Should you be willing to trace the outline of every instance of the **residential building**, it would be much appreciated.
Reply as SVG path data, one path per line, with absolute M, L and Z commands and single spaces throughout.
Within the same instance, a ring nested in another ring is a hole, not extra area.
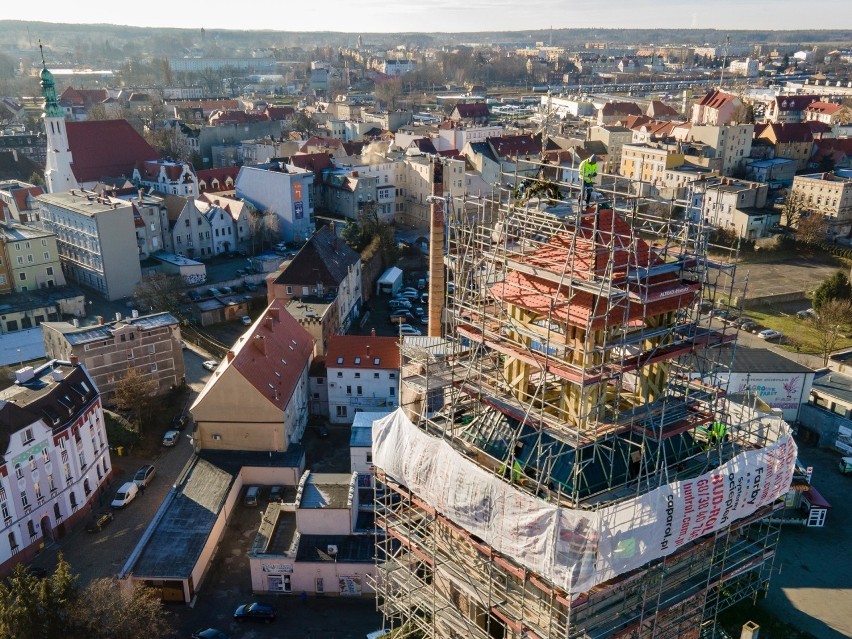
M 236 341 L 189 409 L 196 424 L 194 436 L 197 450 L 286 451 L 291 444 L 300 441 L 307 422 L 308 410 L 308 373 L 313 345 L 313 339 L 286 310 L 282 301 L 274 300 L 253 325 Z
M 338 237 L 332 223 L 317 230 L 291 261 L 284 263 L 283 270 L 270 276 L 268 280 L 268 301 L 279 300 L 288 301 L 295 298 L 323 298 L 336 304 L 339 323 L 337 330 L 343 333 L 359 315 L 362 301 L 361 288 L 361 256 Z
M 372 437 L 373 423 L 390 415 L 391 411 L 375 412 L 368 412 L 360 411 L 355 414 L 352 422 L 350 440 L 350 471 L 362 477 L 369 477 L 372 484 L 373 461 L 372 456 Z
M 364 208 L 374 206 L 378 207 L 377 199 L 377 177 L 360 175 L 358 171 L 351 172 L 344 170 L 328 171 L 323 175 L 325 191 L 325 204 L 331 214 L 354 221 L 357 221 Z M 381 218 L 386 219 L 383 210 Z M 394 188 L 391 184 L 388 189 L 393 190 Z
M 744 168 L 746 162 L 750 156 L 755 126 L 751 124 L 742 124 L 730 123 L 722 125 L 694 125 L 690 127 L 688 135 L 691 142 L 699 142 L 705 145 L 702 150 L 704 157 L 721 158 L 721 173 L 726 176 L 730 176 Z
M 211 221 L 201 211 L 193 198 L 181 196 L 168 195 L 163 198 L 167 212 L 170 235 L 170 252 L 193 259 L 204 259 L 213 255 L 213 236 L 211 228 Z M 207 203 L 202 203 L 203 208 L 207 210 Z
M 717 126 L 735 122 L 740 118 L 740 114 L 743 108 L 743 102 L 736 96 L 717 89 L 712 89 L 703 98 L 693 105 L 691 123 L 698 125 L 710 125 Z
M 184 162 L 175 162 L 163 160 L 139 161 L 133 169 L 132 179 L 135 185 L 149 189 L 153 189 L 164 194 L 178 195 L 191 197 L 199 195 L 199 188 L 198 179 L 192 166 Z
M 454 107 L 449 117 L 450 120 L 470 125 L 482 125 L 487 124 L 490 114 L 490 110 L 485 102 L 459 102 Z
M 251 244 L 254 209 L 248 202 L 211 192 L 205 192 L 195 199 L 195 207 L 205 215 L 211 224 L 214 254 L 225 253 L 239 249 L 247 250 Z M 219 220 L 211 220 L 211 210 L 213 215 L 217 215 Z M 229 219 L 231 225 L 226 224 Z
M 757 77 L 759 70 L 759 65 L 757 59 L 746 58 L 743 60 L 737 60 L 731 61 L 728 68 L 732 75 L 743 77 Z
M 0 221 L 12 221 L 22 224 L 33 224 L 38 222 L 38 214 L 39 208 L 36 197 L 44 193 L 42 187 L 17 180 L 5 180 L 0 182 Z
M 630 116 L 635 116 L 642 115 L 642 110 L 636 103 L 630 102 L 608 102 L 598 109 L 597 118 L 597 125 L 600 126 L 616 124 Z
M 401 163 L 398 183 L 400 199 L 396 204 L 395 223 L 425 230 L 429 226 L 431 205 L 429 198 L 437 193 L 442 195 L 445 200 L 459 198 L 465 193 L 465 162 L 461 159 L 438 156 L 413 155 L 404 157 Z
M 239 172 L 239 167 L 233 166 L 214 169 L 205 169 L 196 171 L 196 176 L 198 181 L 199 194 L 210 193 L 226 192 L 235 190 L 235 184 L 236 178 Z
M 642 184 L 635 188 L 640 188 L 647 193 L 652 193 L 660 188 L 665 177 L 666 170 L 681 166 L 684 162 L 684 154 L 673 152 L 664 145 L 638 144 L 625 144 L 622 148 L 622 156 L 619 174 Z
M 120 202 L 123 200 L 129 202 L 133 208 L 133 212 L 136 237 L 140 260 L 144 260 L 156 253 L 166 250 L 172 243 L 170 225 L 168 215 L 168 208 L 163 197 L 145 193 L 141 188 L 136 195 L 129 193 L 111 197 L 110 201 Z
M 56 235 L 37 227 L 10 223 L 0 224 L 0 293 L 13 291 L 22 292 L 65 285 L 65 278 L 61 265 Z
M 633 143 L 633 131 L 623 126 L 613 125 L 608 126 L 595 126 L 590 128 L 588 134 L 589 140 L 602 142 L 606 147 L 606 164 L 600 172 L 610 174 L 614 174 L 620 169 L 623 145 Z
M 249 202 L 259 212 L 273 212 L 278 217 L 280 238 L 287 242 L 298 242 L 310 237 L 314 230 L 312 188 L 315 177 L 314 173 L 291 164 L 272 163 L 255 167 L 242 167 L 236 181 L 236 196 Z
M 40 207 L 40 222 L 43 228 L 53 233 L 57 237 L 59 254 L 66 279 L 94 290 L 101 296 L 110 301 L 130 296 L 142 277 L 135 228 L 133 206 L 129 203 L 102 197 L 93 192 L 81 190 L 70 190 L 65 192 L 44 194 L 37 197 Z
M 772 188 L 782 187 L 787 188 L 791 187 L 796 171 L 796 161 L 783 158 L 775 158 L 771 159 L 750 161 L 746 165 L 745 170 L 746 178 L 752 181 L 766 183 Z
M 3 523 L 0 532 L 0 574 L 8 575 L 16 564 L 30 560 L 46 546 L 63 537 L 97 505 L 112 474 L 112 469 L 101 401 L 96 384 L 79 363 L 52 360 L 36 369 L 26 366 L 17 371 L 14 385 L 0 392 L 0 422 L 3 426 L 2 461 L 0 465 L 0 509 Z
M 81 326 L 66 322 L 46 322 L 41 326 L 46 356 L 56 359 L 69 360 L 72 356 L 84 364 L 105 402 L 111 403 L 116 389 L 131 369 L 144 381 L 152 380 L 157 383 L 157 394 L 164 394 L 183 385 L 185 381 L 184 363 L 179 321 L 169 313 L 158 313 L 141 316 L 134 310 L 131 317 L 125 317 L 91 326 Z
M 40 132 L 36 133 L 22 133 L 11 132 L 7 131 L 0 132 L 0 153 L 8 153 L 17 159 L 26 158 L 36 165 L 43 167 L 46 161 L 46 136 Z M 22 113 L 25 112 L 22 108 Z
M 498 137 L 505 134 L 505 128 L 501 125 L 473 125 L 467 126 L 455 120 L 446 120 L 438 126 L 436 135 L 431 139 L 437 151 L 462 150 L 469 143 L 482 142 L 491 137 Z
M 312 595 L 350 597 L 373 595 L 376 568 L 376 549 L 371 485 L 356 474 L 314 473 L 306 470 L 297 487 L 285 492 L 283 503 L 268 505 L 249 556 L 252 592 L 267 594 L 308 593 Z
M 734 230 L 742 239 L 753 240 L 768 234 L 780 221 L 780 214 L 771 208 L 767 208 L 768 184 L 728 178 L 711 178 L 693 183 L 693 204 L 700 203 L 701 214 L 706 222 L 724 230 Z
M 821 122 L 830 126 L 838 125 L 845 125 L 852 122 L 852 109 L 846 105 L 828 102 L 814 101 L 805 108 L 804 113 L 804 121 L 816 121 Z
M 813 153 L 814 137 L 807 123 L 774 124 L 758 125 L 755 129 L 755 138 L 766 141 L 774 147 L 774 157 L 795 160 L 797 172 L 806 168 Z
M 302 296 L 288 301 L 285 308 L 308 332 L 314 341 L 314 348 L 313 353 L 315 358 L 325 355 L 329 339 L 338 332 L 340 327 L 339 310 L 337 303 L 323 298 L 308 296 Z
M 794 177 L 790 196 L 802 198 L 805 208 L 810 212 L 823 215 L 828 223 L 831 234 L 838 236 L 846 236 L 852 233 L 852 178 L 839 176 L 835 173 L 816 173 L 805 175 L 799 175 Z
M 819 101 L 819 96 L 810 94 L 812 95 L 781 95 L 777 96 L 771 101 L 766 109 L 765 116 L 766 122 L 777 124 L 798 123 L 805 121 L 805 110 L 813 103 Z
M 398 339 L 394 337 L 335 335 L 329 339 L 326 359 L 329 417 L 330 423 L 351 424 L 355 414 L 361 411 L 373 411 L 386 408 L 392 410 L 398 405 L 400 360 Z

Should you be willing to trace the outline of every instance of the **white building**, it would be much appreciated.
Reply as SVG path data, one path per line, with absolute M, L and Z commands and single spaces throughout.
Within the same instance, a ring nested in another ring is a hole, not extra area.
M 350 471 L 363 476 L 370 476 L 372 481 L 373 462 L 372 457 L 372 430 L 373 422 L 387 416 L 391 412 L 359 412 L 355 414 L 352 424 L 350 439 Z
M 745 77 L 757 77 L 759 69 L 758 66 L 758 61 L 750 58 L 732 61 L 729 66 L 729 71 L 734 75 Z
M 16 372 L 16 384 L 0 393 L 0 421 L 4 429 L 2 460 L 0 464 L 0 512 L 3 516 L 0 534 L 0 574 L 8 574 L 17 563 L 28 561 L 46 545 L 64 536 L 76 523 L 90 514 L 91 508 L 103 493 L 102 486 L 111 475 L 112 469 L 101 401 L 97 388 L 84 367 L 77 364 L 53 360 L 36 369 L 25 367 Z
M 95 193 L 79 190 L 72 190 L 64 192 L 39 195 L 41 225 L 56 235 L 61 263 L 67 279 L 94 290 L 110 301 L 130 296 L 141 278 L 141 272 L 133 208 L 131 204 L 121 200 L 102 197 Z
M 280 228 L 280 238 L 287 242 L 302 241 L 311 236 L 314 230 L 313 215 L 314 210 L 311 195 L 314 176 L 313 172 L 291 165 L 281 165 L 275 163 L 258 167 L 242 167 L 237 177 L 235 188 L 237 197 L 249 201 L 260 213 L 273 212 L 278 216 Z
M 376 409 L 393 409 L 398 405 L 399 375 L 400 362 L 398 340 L 392 337 L 334 335 L 329 340 L 326 358 L 330 422 L 341 424 L 351 424 L 356 413 L 360 411 L 372 412 Z

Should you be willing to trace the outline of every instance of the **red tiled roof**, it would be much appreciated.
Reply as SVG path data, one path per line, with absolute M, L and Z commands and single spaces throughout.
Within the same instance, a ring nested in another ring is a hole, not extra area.
M 11 194 L 16 204 L 18 211 L 24 211 L 28 209 L 27 200 L 28 196 L 35 197 L 45 193 L 41 186 L 33 186 L 35 187 L 20 188 L 11 190 Z
M 310 359 L 314 344 L 311 335 L 284 309 L 285 301 L 274 300 L 246 334 L 244 341 L 230 364 L 264 397 L 283 410 L 289 401 Z
M 813 142 L 813 135 L 810 128 L 807 123 L 783 123 L 785 124 L 772 123 L 761 132 L 760 137 L 774 140 L 776 144 L 781 143 L 796 143 Z
M 342 368 L 387 369 L 398 370 L 400 365 L 399 347 L 397 338 L 393 337 L 334 335 L 329 338 L 326 359 L 326 368 Z
M 737 98 L 736 96 L 731 94 L 725 93 L 717 89 L 715 89 L 708 92 L 698 103 L 701 106 L 716 109 Z
M 132 127 L 125 119 L 68 122 L 66 126 L 69 146 L 73 159 L 72 170 L 78 183 L 96 181 L 103 177 L 130 177 L 137 162 L 147 160 L 158 160 L 159 154 Z
M 293 117 L 295 113 L 295 108 L 288 106 L 267 106 L 265 113 L 270 120 L 277 121 L 289 119 Z
M 601 110 L 602 116 L 617 116 L 642 115 L 642 111 L 637 104 L 630 102 L 611 102 L 604 105 Z
M 456 103 L 454 110 L 461 118 L 480 118 L 487 117 L 491 114 L 486 103 L 480 102 L 476 102 L 474 103 Z
M 642 115 L 628 115 L 625 119 L 620 121 L 623 126 L 632 130 L 638 130 L 642 126 L 652 121 L 649 117 Z
M 323 170 L 331 168 L 333 164 L 331 156 L 328 153 L 318 152 L 316 153 L 300 153 L 290 156 L 288 161 L 291 165 L 313 172 L 316 176 L 320 176 Z
M 840 104 L 822 102 L 816 101 L 818 102 L 812 102 L 805 110 L 821 114 L 832 115 L 836 113 L 842 109 L 844 105 Z
M 66 101 L 75 106 L 82 106 L 87 107 L 105 101 L 108 97 L 106 90 L 100 89 L 75 89 L 72 87 L 67 87 L 59 97 L 59 101 Z
M 678 111 L 659 100 L 653 100 L 646 111 L 646 114 L 651 117 L 678 116 Z
M 198 170 L 196 173 L 200 186 L 203 181 L 205 185 L 204 191 L 209 193 L 228 190 L 232 190 L 238 173 L 240 171 L 238 166 Z M 231 179 L 230 186 L 227 182 L 229 177 Z M 218 180 L 218 187 L 213 185 Z
M 531 135 L 520 135 L 493 137 L 488 138 L 487 142 L 498 157 L 513 157 L 535 155 L 541 154 L 541 134 Z

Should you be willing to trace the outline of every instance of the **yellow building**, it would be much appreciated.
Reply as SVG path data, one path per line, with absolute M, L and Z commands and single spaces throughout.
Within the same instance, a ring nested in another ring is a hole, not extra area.
M 664 181 L 667 170 L 684 164 L 684 153 L 676 153 L 663 146 L 647 144 L 631 144 L 623 146 L 620 168 L 620 174 L 635 181 L 642 181 L 642 191 L 650 193 L 660 188 Z

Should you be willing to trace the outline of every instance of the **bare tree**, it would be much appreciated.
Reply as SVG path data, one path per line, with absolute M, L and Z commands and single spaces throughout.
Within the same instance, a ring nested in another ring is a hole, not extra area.
M 145 379 L 137 368 L 129 368 L 123 379 L 115 387 L 113 399 L 114 404 L 121 410 L 129 413 L 129 420 L 135 424 L 142 437 L 145 425 L 153 420 L 152 416 L 157 412 L 159 402 L 155 395 L 159 387 L 157 380 L 153 379 Z
M 180 295 L 186 285 L 181 276 L 162 273 L 155 273 L 142 278 L 134 290 L 134 298 L 142 311 L 164 311 L 177 314 L 179 310 L 180 300 Z
M 251 238 L 251 251 L 252 255 L 256 254 L 258 246 L 262 251 L 265 243 L 271 244 L 277 241 L 280 236 L 280 221 L 277 215 L 274 211 L 268 210 L 263 212 L 250 212 L 248 218 L 249 234 Z
M 781 215 L 785 225 L 789 228 L 795 227 L 801 218 L 805 207 L 805 203 L 804 196 L 800 193 L 790 193 L 782 206 Z
M 803 213 L 798 221 L 796 230 L 798 239 L 802 242 L 809 244 L 814 244 L 825 240 L 827 235 L 828 225 L 823 215 L 815 212 L 805 215 Z
M 137 586 L 128 589 L 119 586 L 116 580 L 111 578 L 101 578 L 93 581 L 79 593 L 79 601 L 73 612 L 73 625 L 77 631 L 77 636 L 95 639 L 144 639 L 150 637 L 170 637 L 173 629 L 168 611 L 164 607 L 160 597 L 153 589 Z
M 811 320 L 817 335 L 817 342 L 819 350 L 823 357 L 823 366 L 827 365 L 831 354 L 836 348 L 839 341 L 849 329 L 852 324 L 852 300 L 832 300 L 822 304 Z

